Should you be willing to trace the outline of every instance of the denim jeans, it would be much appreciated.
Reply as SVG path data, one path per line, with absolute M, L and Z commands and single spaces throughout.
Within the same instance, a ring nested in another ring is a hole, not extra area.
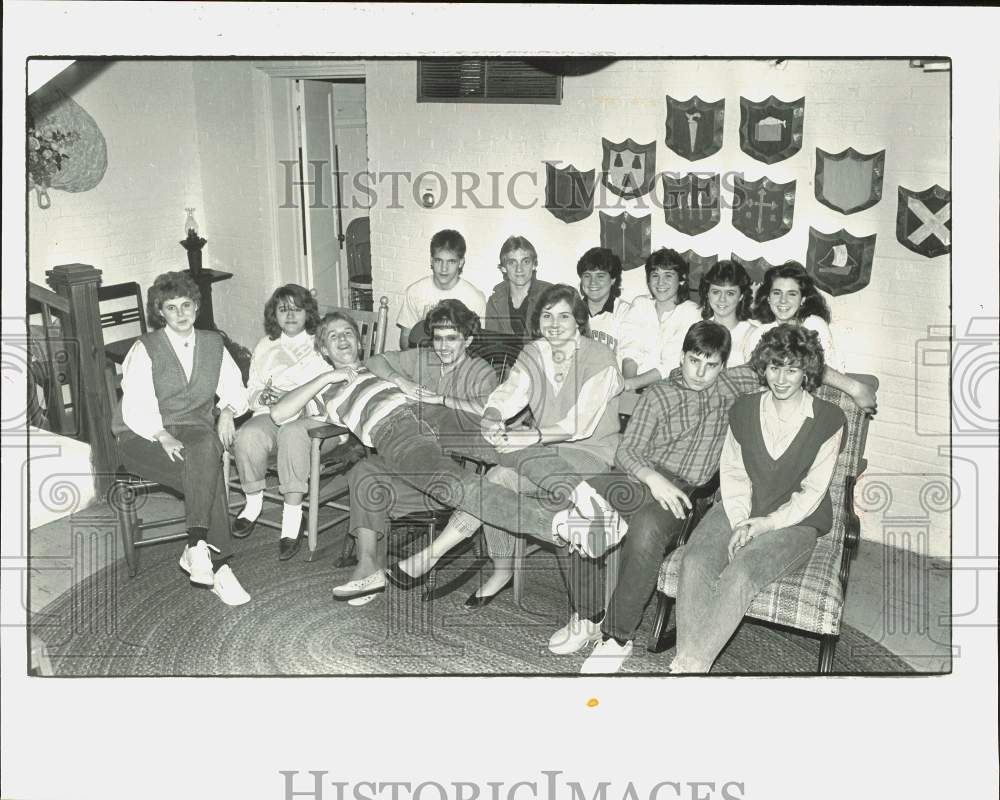
M 815 547 L 818 531 L 809 526 L 794 526 L 773 531 L 755 537 L 729 561 L 728 544 L 733 532 L 722 502 L 717 502 L 693 532 L 681 564 L 676 602 L 677 650 L 671 670 L 685 672 L 707 672 L 738 627 L 755 596 L 769 584 L 806 563 Z
M 131 472 L 145 479 L 154 481 L 183 494 L 187 527 L 207 528 L 207 542 L 220 550 L 212 557 L 218 562 L 231 555 L 231 541 L 228 515 L 227 494 L 222 475 L 222 445 L 215 430 L 210 427 L 180 426 L 167 426 L 165 430 L 183 443 L 183 461 L 172 461 L 158 442 L 147 440 L 127 430 L 118 436 L 118 447 L 123 465 Z
M 401 479 L 445 506 L 465 511 L 485 523 L 552 543 L 552 522 L 556 511 L 567 506 L 557 506 L 486 482 L 482 476 L 466 471 L 442 450 L 436 431 L 427 422 L 420 420 L 408 409 L 399 409 L 379 424 L 373 433 L 372 441 L 384 463 Z
M 684 524 L 684 518 L 679 519 L 670 511 L 662 507 L 645 485 L 619 471 L 590 479 L 595 490 L 606 498 L 628 524 L 628 531 L 622 541 L 617 584 L 602 625 L 602 633 L 622 641 L 632 640 L 641 623 L 644 610 L 654 592 L 660 567 L 665 556 L 675 548 Z M 579 566 L 585 572 L 594 573 L 604 569 L 604 560 L 594 561 L 584 559 Z M 684 491 L 691 489 L 691 485 L 665 473 L 667 478 Z M 595 579 L 584 578 L 579 582 L 586 587 Z M 570 597 L 575 608 L 585 601 Z M 603 610 L 597 605 L 595 613 Z M 598 602 L 603 605 L 603 596 Z

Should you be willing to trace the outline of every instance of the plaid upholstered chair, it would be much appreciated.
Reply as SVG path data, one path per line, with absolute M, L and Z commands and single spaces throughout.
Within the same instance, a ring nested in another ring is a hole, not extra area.
M 869 418 L 855 405 L 850 396 L 828 386 L 821 386 L 815 395 L 840 407 L 847 418 L 846 442 L 835 467 L 830 490 L 835 517 L 830 532 L 819 538 L 809 562 L 801 569 L 778 580 L 756 596 L 746 614 L 747 618 L 795 630 L 820 640 L 818 673 L 832 672 L 834 652 L 838 640 L 851 563 L 856 554 L 860 535 L 860 522 L 853 509 L 853 494 L 856 481 L 866 467 L 864 456 Z M 647 647 L 650 652 L 660 652 L 674 645 L 676 633 L 673 629 L 663 631 L 672 611 L 678 583 L 679 569 L 685 547 L 674 550 L 664 561 L 658 577 L 658 608 Z M 851 375 L 876 389 L 879 381 L 871 375 Z

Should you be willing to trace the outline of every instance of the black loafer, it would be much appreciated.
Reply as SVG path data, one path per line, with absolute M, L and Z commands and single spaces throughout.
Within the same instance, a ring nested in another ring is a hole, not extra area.
M 430 572 L 416 578 L 411 576 L 401 569 L 398 562 L 391 565 L 386 571 L 386 575 L 392 584 L 399 588 L 408 590 L 420 585 L 425 581 Z
M 231 531 L 233 536 L 241 539 L 249 537 L 255 529 L 256 524 L 256 520 L 253 521 L 237 516 L 231 527 Z
M 471 610 L 478 610 L 484 607 L 493 601 L 498 596 L 506 590 L 511 588 L 513 584 L 513 577 L 511 577 L 498 591 L 490 595 L 484 596 L 478 596 L 475 592 L 464 602 L 464 607 Z
M 301 532 L 293 539 L 286 537 L 279 538 L 279 553 L 278 557 L 280 561 L 289 560 L 297 554 L 301 546 L 303 537 Z

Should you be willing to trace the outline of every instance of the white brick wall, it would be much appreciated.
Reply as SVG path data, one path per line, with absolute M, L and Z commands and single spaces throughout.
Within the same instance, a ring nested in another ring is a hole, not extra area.
M 526 235 L 539 249 L 542 277 L 576 284 L 575 261 L 584 250 L 599 243 L 599 214 L 568 226 L 544 211 L 544 160 L 558 159 L 584 170 L 601 167 L 601 138 L 657 142 L 657 171 L 742 171 L 748 179 L 797 180 L 795 222 L 790 233 L 771 242 L 756 244 L 734 230 L 727 211 L 716 229 L 697 237 L 686 237 L 665 225 L 661 208 L 651 207 L 653 245 L 726 256 L 733 251 L 746 258 L 764 257 L 773 264 L 792 258 L 804 262 L 810 225 L 827 234 L 843 227 L 856 236 L 877 235 L 871 282 L 863 291 L 830 300 L 839 348 L 852 371 L 874 373 L 881 380 L 879 416 L 871 429 L 868 450 L 870 480 L 882 474 L 895 491 L 890 509 L 863 515 L 865 537 L 882 539 L 883 515 L 908 516 L 927 522 L 931 555 L 947 556 L 950 542 L 947 515 L 924 508 L 911 484 L 950 471 L 938 448 L 946 443 L 949 403 L 946 369 L 917 376 L 914 353 L 930 327 L 949 323 L 950 258 L 922 259 L 895 241 L 897 185 L 921 191 L 935 183 L 949 189 L 949 75 L 911 69 L 905 61 L 789 61 L 779 70 L 762 61 L 623 61 L 593 75 L 565 79 L 562 105 L 416 104 L 416 62 L 380 61 L 368 64 L 367 97 L 370 166 L 374 171 L 473 171 L 488 185 L 490 171 L 502 171 L 505 177 L 526 169 L 539 177 L 520 180 L 518 198 L 535 208 L 455 208 L 450 200 L 437 210 L 418 209 L 408 193 L 393 210 L 381 198 L 390 184 L 380 183 L 380 202 L 371 212 L 375 295 L 386 294 L 395 309 L 404 286 L 427 272 L 429 239 L 438 228 L 457 227 L 468 239 L 466 277 L 486 292 L 500 278 L 495 266 L 500 244 L 510 234 Z M 815 147 L 836 153 L 849 145 L 864 153 L 886 149 L 883 200 L 872 209 L 844 217 L 815 200 L 813 184 Z M 803 148 L 794 157 L 770 166 L 753 160 L 739 149 L 739 97 L 760 100 L 772 94 L 787 101 L 806 96 Z M 665 94 L 683 100 L 695 94 L 706 100 L 726 99 L 724 143 L 720 153 L 692 165 L 664 146 Z M 644 290 L 641 270 L 627 274 L 626 296 Z M 943 435 L 917 435 L 916 394 L 920 393 L 921 430 L 941 431 Z
M 41 211 L 31 196 L 28 205 L 29 280 L 45 286 L 45 271 L 60 263 L 88 263 L 103 271 L 106 284 L 137 280 L 145 290 L 159 273 L 186 268 L 186 255 L 180 244 L 186 207 L 195 207 L 199 222 L 204 222 L 204 208 L 194 106 L 191 102 L 192 63 L 176 62 L 114 62 L 73 95 L 75 100 L 94 118 L 107 140 L 108 168 L 100 185 L 85 193 L 51 192 L 51 208 Z
M 62 263 L 85 262 L 102 270 L 105 284 L 137 280 L 145 292 L 159 273 L 187 268 L 186 253 L 180 245 L 186 207 L 194 207 L 201 234 L 210 240 L 204 251 L 204 266 L 235 273 L 233 278 L 214 287 L 213 296 L 216 323 L 251 349 L 262 333 L 262 306 L 274 287 L 275 266 L 262 210 L 265 204 L 263 138 L 268 122 L 261 113 L 261 73 L 240 62 L 111 62 L 106 69 L 73 96 L 95 118 L 107 141 L 108 169 L 102 182 L 92 191 L 75 194 L 53 190 L 51 207 L 43 212 L 29 197 L 29 280 L 45 286 L 45 270 Z

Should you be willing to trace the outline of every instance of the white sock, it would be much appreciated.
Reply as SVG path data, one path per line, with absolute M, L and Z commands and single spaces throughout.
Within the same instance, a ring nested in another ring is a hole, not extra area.
M 282 517 L 281 538 L 296 538 L 299 534 L 302 517 L 302 509 L 301 505 L 290 505 L 285 503 L 282 509 Z
M 570 498 L 581 515 L 589 519 L 593 519 L 597 513 L 606 514 L 611 510 L 609 503 L 586 481 L 581 481 L 574 489 Z
M 263 497 L 263 490 L 245 496 L 245 506 L 238 516 L 241 518 L 246 519 L 252 522 L 256 520 L 262 511 Z

